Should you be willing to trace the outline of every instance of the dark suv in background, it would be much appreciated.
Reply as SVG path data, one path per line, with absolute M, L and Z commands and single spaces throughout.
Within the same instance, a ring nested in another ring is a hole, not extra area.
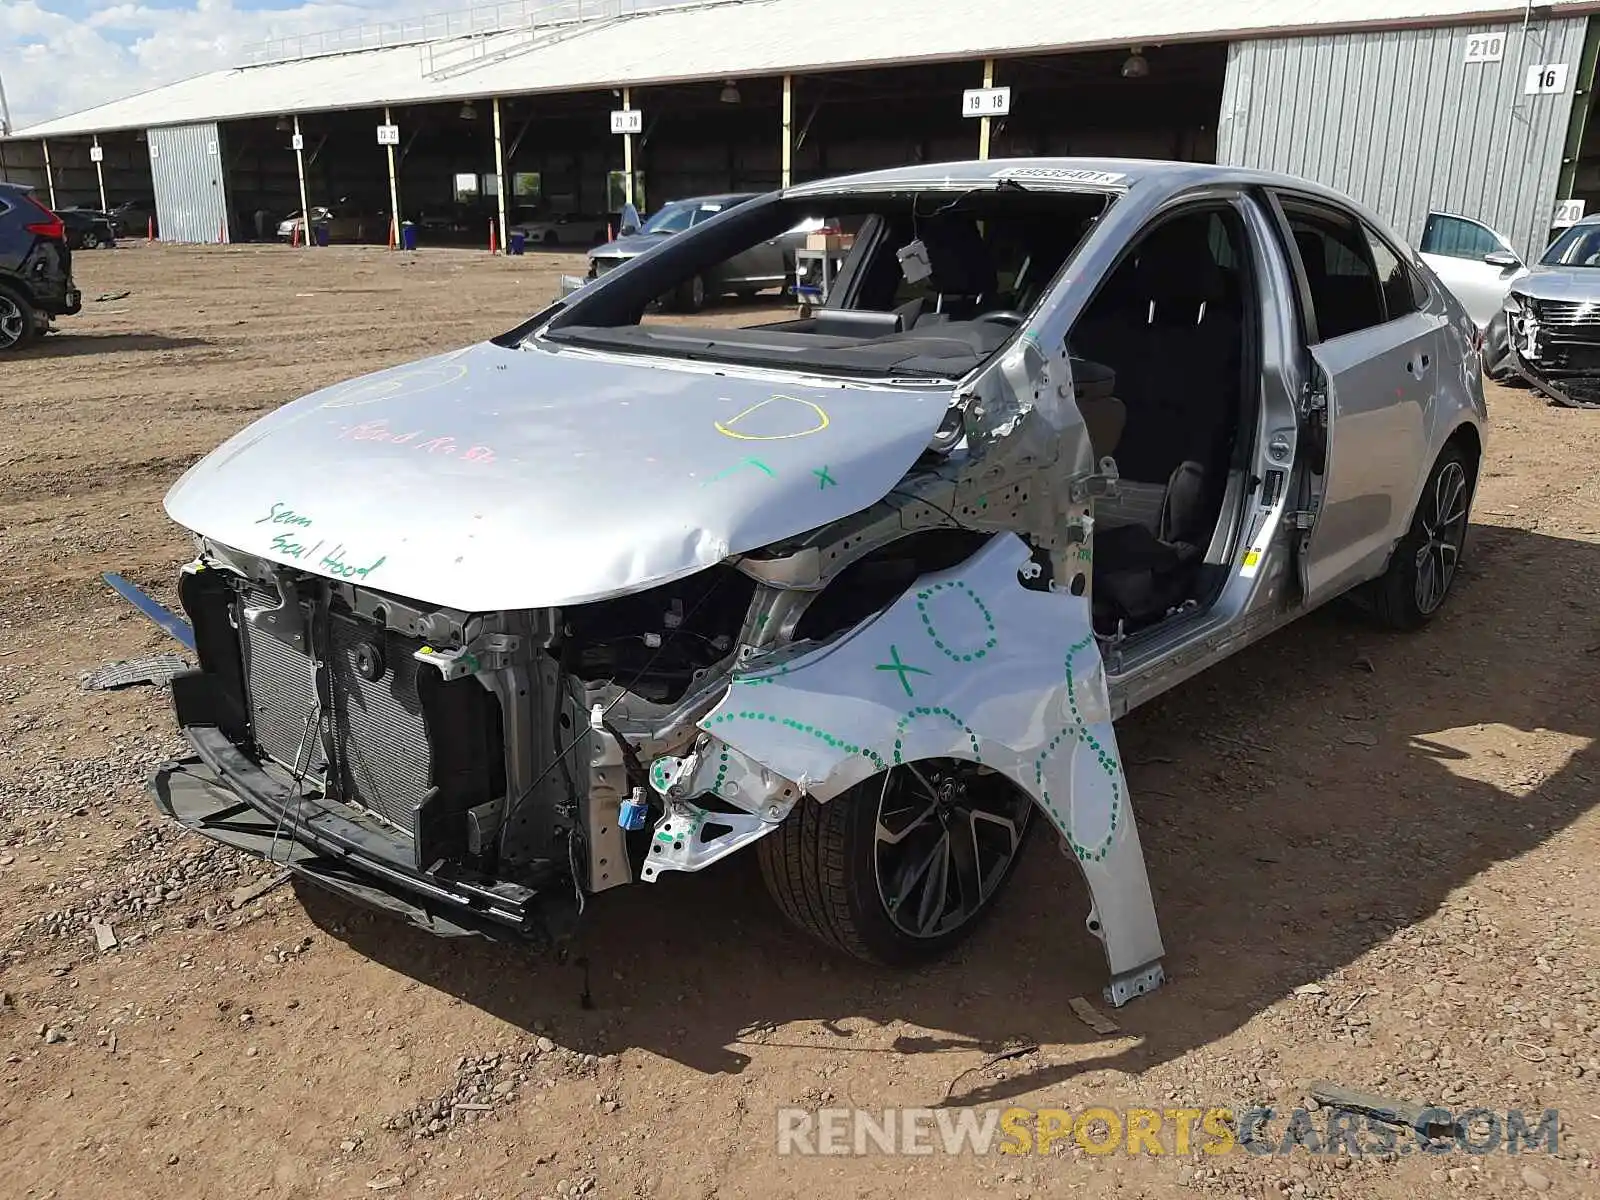
M 0 182 L 0 354 L 25 347 L 47 328 L 51 316 L 76 314 L 81 308 L 81 295 L 71 278 L 71 257 L 62 220 L 31 194 L 31 188 Z

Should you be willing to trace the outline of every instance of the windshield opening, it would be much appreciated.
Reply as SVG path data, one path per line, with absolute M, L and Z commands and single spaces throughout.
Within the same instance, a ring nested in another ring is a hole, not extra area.
M 1044 296 L 1116 196 L 1106 191 L 1029 191 L 1020 187 L 945 187 L 933 190 L 764 197 L 710 212 L 701 200 L 666 205 L 643 226 L 646 232 L 682 232 L 626 263 L 595 264 L 589 285 L 570 299 L 541 336 L 555 343 L 576 343 L 613 350 L 840 374 L 958 378 L 980 365 L 1007 342 Z
M 1586 267 L 1600 267 L 1600 224 L 1573 225 L 1554 241 L 1540 260 L 1542 265 Z

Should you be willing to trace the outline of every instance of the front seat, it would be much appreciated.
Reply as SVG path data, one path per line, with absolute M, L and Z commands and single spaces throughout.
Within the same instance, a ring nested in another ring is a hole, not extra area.
M 997 275 L 991 254 L 975 221 L 967 216 L 948 214 L 918 221 L 918 235 L 926 249 L 931 270 L 926 286 L 936 297 L 936 313 L 922 315 L 919 325 L 936 316 L 946 319 L 962 319 L 976 314 L 982 301 L 993 296 L 997 288 Z

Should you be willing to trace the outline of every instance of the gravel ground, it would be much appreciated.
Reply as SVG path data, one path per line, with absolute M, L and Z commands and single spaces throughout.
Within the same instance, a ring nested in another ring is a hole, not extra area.
M 775 916 L 748 861 L 603 897 L 591 904 L 583 971 L 520 948 L 436 941 L 292 883 L 159 819 L 141 786 L 153 765 L 179 749 L 163 692 L 82 692 L 80 671 L 170 647 L 98 581 L 117 569 L 166 600 L 188 544 L 161 512 L 161 494 L 186 465 L 257 415 L 312 388 L 501 331 L 546 301 L 576 256 L 233 248 L 133 247 L 78 257 L 87 311 L 0 373 L 0 1128 L 10 1195 L 33 1197 L 724 1197 L 792 1195 L 1350 1197 L 1596 1195 L 1600 1129 L 1600 891 L 1595 888 L 1600 767 L 1600 414 L 1547 409 L 1527 393 L 1494 390 L 1491 446 L 1467 565 L 1448 614 L 1421 636 L 1391 637 L 1341 609 L 1319 613 L 1128 718 L 1119 729 L 1169 951 L 1169 986 L 1117 1013 L 1121 1033 L 1097 1038 L 1066 1003 L 1098 991 L 1105 965 L 1082 927 L 1086 895 L 1069 864 L 1039 837 L 993 921 L 954 959 L 917 975 L 884 974 L 816 951 Z M 1089 1156 L 1068 1139 L 1051 1156 L 779 1157 L 774 1112 L 787 1106 L 1297 1107 L 1315 1079 L 1452 1108 L 1561 1110 L 1559 1154 L 1225 1155 Z

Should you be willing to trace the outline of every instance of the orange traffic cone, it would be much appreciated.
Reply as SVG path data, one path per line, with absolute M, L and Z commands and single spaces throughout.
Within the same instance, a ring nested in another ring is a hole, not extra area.
M 147 243 L 152 245 L 155 240 L 154 223 L 153 215 L 147 219 Z
M 495 221 L 491 219 L 489 223 L 489 235 L 488 244 L 489 252 L 492 256 L 498 252 L 497 241 L 497 231 Z

